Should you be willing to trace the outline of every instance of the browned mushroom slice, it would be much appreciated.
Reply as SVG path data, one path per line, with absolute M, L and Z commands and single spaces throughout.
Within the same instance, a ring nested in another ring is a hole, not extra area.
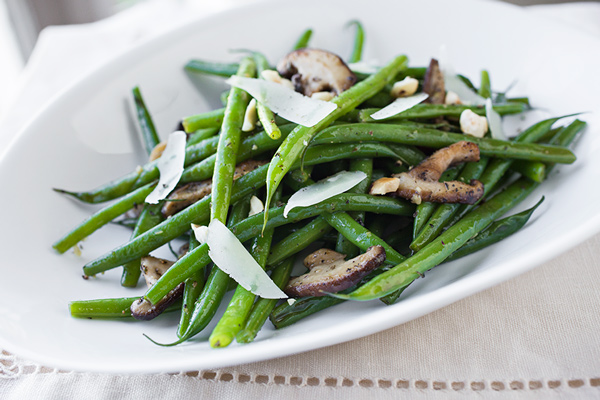
M 432 59 L 424 77 L 423 91 L 429 95 L 429 98 L 425 101 L 432 104 L 445 104 L 445 86 L 443 74 L 436 59 Z
M 460 203 L 473 204 L 480 199 L 484 191 L 483 183 L 474 179 L 468 184 L 458 181 L 439 182 L 440 175 L 448 168 L 463 162 L 478 162 L 480 155 L 478 146 L 471 142 L 461 141 L 439 150 L 423 161 L 417 166 L 408 172 L 395 175 L 391 178 L 381 178 L 374 182 L 369 194 L 384 194 L 391 193 L 410 200 L 419 205 L 422 201 L 444 203 Z
M 160 314 L 170 305 L 175 301 L 182 296 L 183 292 L 184 284 L 182 283 L 173 289 L 160 301 L 154 305 L 142 297 L 133 303 L 130 308 L 133 317 L 139 320 L 151 320 Z M 174 262 L 150 256 L 146 256 L 141 259 L 141 267 L 143 275 L 148 287 L 154 285 L 159 279 Z
M 167 200 L 162 208 L 162 212 L 164 216 L 169 216 L 173 215 L 210 194 L 212 190 L 212 179 L 199 182 L 191 182 L 175 190 L 168 196 Z M 234 174 L 234 180 L 248 173 L 265 164 L 266 161 L 248 160 L 237 165 Z
M 291 279 L 283 291 L 288 295 L 294 297 L 323 296 L 329 293 L 335 293 L 353 286 L 358 283 L 361 279 L 371 271 L 381 265 L 385 260 L 385 249 L 381 246 L 373 246 L 364 253 L 348 261 L 339 258 L 340 254 L 332 251 L 326 251 L 336 254 L 317 254 L 316 256 L 310 255 L 306 258 L 311 259 L 308 263 L 310 270 L 308 273 Z M 325 248 L 318 251 L 324 253 Z
M 290 53 L 283 58 L 277 65 L 277 69 L 281 76 L 290 79 L 294 85 L 296 91 L 308 96 L 318 92 L 330 91 L 337 95 L 353 86 L 356 81 L 356 76 L 348 67 L 340 57 L 327 51 L 316 49 L 301 49 Z

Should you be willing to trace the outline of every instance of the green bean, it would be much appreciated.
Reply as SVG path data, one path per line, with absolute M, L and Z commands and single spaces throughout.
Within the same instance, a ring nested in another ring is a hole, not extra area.
M 517 160 L 512 163 L 510 167 L 511 170 L 520 174 L 536 182 L 541 182 L 545 179 L 546 175 L 546 164 L 540 162 L 536 162 L 521 160 Z
M 271 312 L 276 305 L 278 301 L 277 299 L 271 299 L 259 298 L 254 305 L 243 328 L 236 334 L 236 341 L 239 343 L 248 343 L 252 342 L 268 318 Z M 281 289 L 285 287 L 289 279 L 294 263 L 294 257 L 290 257 L 276 266 L 271 275 L 271 278 L 276 285 Z
M 53 244 L 53 248 L 60 253 L 64 253 L 79 242 L 113 219 L 121 215 L 136 205 L 143 203 L 146 197 L 151 193 L 154 188 L 155 184 L 148 184 L 126 196 L 118 202 L 102 209 L 89 217 L 74 229 L 69 232 Z
M 225 108 L 215 110 L 186 117 L 182 120 L 182 124 L 186 133 L 188 133 L 196 131 L 200 129 L 220 127 L 223 121 L 225 113 Z
M 376 93 L 397 74 L 400 70 L 406 66 L 407 60 L 406 56 L 398 56 L 391 63 L 370 77 L 338 95 L 331 101 L 338 106 L 333 112 L 312 127 L 299 126 L 290 133 L 278 149 L 270 162 L 267 177 L 267 203 L 269 203 L 278 185 L 294 163 L 298 160 L 312 138 L 318 131 L 329 125 L 341 116 L 353 109 L 359 104 Z M 265 225 L 268 218 L 268 208 L 265 214 Z
M 478 208 L 472 211 L 432 242 L 408 259 L 374 278 L 369 282 L 347 295 L 331 295 L 342 299 L 363 301 L 376 299 L 407 286 L 425 272 L 438 265 L 470 239 L 497 218 L 516 205 L 535 189 L 537 184 L 526 179 L 522 178 L 513 183 L 504 191 L 498 194 L 484 203 Z
M 359 248 L 364 251 L 373 246 L 378 245 L 382 246 L 385 250 L 386 254 L 386 262 L 392 264 L 397 264 L 405 260 L 405 257 L 400 254 L 389 245 L 385 241 L 368 230 L 357 222 L 346 212 L 337 212 L 335 213 L 326 213 L 322 214 L 323 218 L 341 234 L 345 236 L 348 240 Z
M 324 212 L 349 211 L 360 211 L 375 212 L 394 215 L 411 215 L 415 208 L 411 204 L 403 200 L 379 196 L 345 193 L 333 197 L 315 205 L 308 207 L 291 209 L 286 219 L 283 215 L 284 206 L 272 209 L 272 216 L 268 221 L 265 230 L 270 229 L 316 216 Z M 160 300 L 167 293 L 193 273 L 199 268 L 200 260 L 206 263 L 210 261 L 208 257 L 208 247 L 204 244 L 180 259 L 164 273 L 157 283 L 149 289 L 145 296 L 150 302 L 154 303 Z M 235 225 L 231 230 L 241 242 L 245 241 L 260 234 L 264 225 L 259 221 L 264 220 L 264 212 L 254 215 Z
M 200 129 L 194 132 L 189 134 L 186 142 L 186 146 L 189 147 L 196 144 L 201 142 L 206 139 L 212 138 L 219 132 L 220 128 L 218 127 L 214 127 L 212 128 L 208 128 Z
M 98 203 L 112 200 L 130 193 L 134 190 L 154 181 L 159 177 L 159 172 L 157 168 L 158 159 L 137 168 L 136 170 L 124 176 L 107 183 L 93 190 L 85 192 L 78 192 L 68 191 L 61 189 L 52 189 L 57 192 L 69 195 L 74 197 L 81 201 L 89 203 Z M 215 153 L 218 142 L 218 137 L 212 137 L 203 140 L 187 148 L 184 166 L 188 166 L 197 162 Z
M 349 190 L 350 193 L 368 193 L 372 176 L 373 164 L 373 159 L 368 158 L 366 159 L 354 159 L 350 161 L 350 171 L 359 171 L 364 172 L 367 176 L 364 180 Z M 339 253 L 346 255 L 346 258 L 353 258 L 359 254 L 359 248 L 352 244 L 350 240 L 345 237 L 342 233 L 339 233 L 335 249 Z M 365 212 L 359 213 L 352 213 L 351 217 L 361 225 L 364 225 L 365 216 Z
M 139 295 L 138 297 L 116 298 L 100 299 L 73 301 L 69 303 L 69 310 L 72 317 L 80 318 L 95 319 L 132 318 L 130 307 L 133 302 L 139 300 Z M 175 311 L 180 306 L 179 303 L 174 303 L 167 308 L 165 312 Z
M 137 86 L 132 89 L 133 98 L 136 110 L 136 114 L 143 139 L 146 148 L 147 154 L 150 154 L 154 148 L 160 141 L 155 127 L 150 114 L 146 106 L 138 86 Z
M 364 29 L 361 23 L 357 20 L 353 20 L 348 23 L 347 26 L 356 25 L 356 31 L 355 38 L 353 46 L 352 54 L 348 60 L 349 63 L 356 63 L 362 60 L 362 56 L 364 40 Z
M 213 330 L 209 338 L 210 344 L 212 348 L 228 346 L 233 340 L 242 327 L 248 317 L 255 299 L 255 294 L 240 285 L 238 285 L 223 315 Z M 258 264 L 264 270 L 266 266 L 268 256 L 270 251 L 274 230 L 270 229 L 265 231 L 262 235 L 253 238 L 251 253 Z M 280 200 L 281 194 L 281 189 L 273 199 L 273 206 Z
M 299 320 L 320 311 L 343 302 L 344 300 L 337 298 L 326 296 L 321 297 L 305 297 L 297 299 L 292 305 L 285 302 L 275 308 L 269 317 L 272 324 L 278 329 L 280 329 L 293 324 Z
M 468 137 L 464 135 L 445 132 L 432 129 L 423 129 L 415 130 L 399 125 L 359 123 L 332 126 L 321 131 L 314 137 L 312 144 L 335 143 L 366 141 L 379 141 L 437 148 L 445 147 L 456 142 L 466 140 L 475 143 L 480 147 L 480 154 L 502 158 L 533 160 L 546 162 L 571 163 L 576 159 L 573 153 L 564 147 L 520 142 L 510 142 L 487 138 Z
M 281 132 L 276 122 L 273 112 L 263 104 L 257 101 L 257 112 L 259 120 L 264 130 L 269 136 L 271 139 L 278 140 L 281 136 Z M 262 79 L 261 72 L 270 68 L 269 64 L 265 56 L 257 52 L 253 52 L 253 57 L 257 67 L 257 76 Z
M 203 224 L 208 223 L 209 211 L 209 205 L 213 196 L 209 195 L 173 216 L 157 226 L 132 240 L 84 266 L 84 274 L 93 275 L 118 266 L 147 254 L 153 250 L 178 237 L 189 230 L 190 223 Z M 305 159 L 305 165 L 312 165 L 343 158 L 393 156 L 394 153 L 383 145 L 365 143 L 361 145 L 352 145 L 344 147 L 344 152 L 337 151 L 328 145 L 325 150 L 321 150 L 316 146 L 307 152 Z M 264 185 L 268 166 L 264 165 L 249 173 L 235 181 L 232 193 L 232 202 L 238 201 Z M 79 236 L 71 246 L 81 240 L 85 236 Z M 123 207 L 126 212 L 132 205 Z M 104 219 L 103 223 L 107 223 L 111 219 Z M 146 197 L 139 198 L 140 203 Z M 300 167 L 298 162 L 295 167 Z
M 216 219 L 225 224 L 230 203 L 233 176 L 236 164 L 238 150 L 241 137 L 241 128 L 244 120 L 245 110 L 250 100 L 248 93 L 236 87 L 232 87 L 230 93 L 227 106 L 225 112 L 215 159 L 215 164 L 212 182 L 213 186 L 211 208 L 211 220 Z M 242 60 L 237 75 L 245 77 L 254 77 L 256 70 L 255 63 L 251 58 L 247 57 Z
M 479 234 L 470 239 L 459 249 L 450 255 L 445 261 L 448 262 L 463 257 L 500 241 L 521 229 L 527 222 L 533 213 L 543 201 L 543 196 L 538 203 L 531 208 L 519 213 L 494 222 Z
M 173 343 L 163 346 L 171 346 L 183 342 L 203 330 L 213 318 L 225 294 L 232 279 L 224 272 L 216 266 L 213 266 L 205 285 L 200 295 L 195 301 L 194 306 L 187 328 L 182 334 L 178 335 L 179 339 Z M 241 220 L 248 214 L 249 208 L 249 202 L 247 198 L 237 202 L 232 208 L 231 214 L 229 218 L 228 227 L 230 228 Z M 201 270 L 209 262 L 203 262 L 203 260 L 198 260 L 198 266 L 197 271 Z M 186 254 L 193 253 L 203 248 L 206 249 L 208 245 L 204 244 Z M 156 344 L 158 343 L 150 339 Z
M 182 298 L 182 302 L 180 320 L 178 325 L 177 336 L 182 338 L 189 325 L 193 309 L 192 305 L 194 304 L 201 294 L 203 290 L 205 282 L 205 271 L 201 269 L 184 281 L 184 292 Z M 189 247 L 188 251 L 192 251 L 200 245 L 194 235 L 191 235 L 189 241 Z
M 313 33 L 312 29 L 306 29 L 301 35 L 298 39 L 293 48 L 293 50 L 297 50 L 308 47 L 309 42 Z
M 311 221 L 301 228 L 291 233 L 271 248 L 271 252 L 267 261 L 267 265 L 272 265 L 277 264 L 297 253 L 303 250 L 316 241 L 317 241 L 333 229 L 327 222 L 323 216 L 319 216 Z
M 164 219 L 161 212 L 162 204 L 158 203 L 159 204 L 144 204 L 137 222 L 132 233 L 131 238 L 134 238 L 145 232 L 151 228 L 159 224 Z M 123 271 L 121 279 L 121 285 L 127 287 L 136 287 L 141 273 L 140 264 L 140 259 L 136 259 L 127 263 L 128 264 L 123 265 Z
M 236 74 L 239 67 L 239 63 L 228 63 L 212 62 L 201 60 L 194 59 L 189 61 L 184 67 L 187 71 L 196 73 L 200 73 L 219 76 L 225 77 L 229 77 Z
M 491 98 L 492 92 L 491 84 L 489 75 L 488 71 L 482 69 L 481 74 L 481 83 L 479 88 L 478 91 L 479 96 L 483 97 L 484 98 Z
M 479 115 L 485 115 L 485 108 L 481 106 L 453 105 L 423 104 L 419 104 L 392 117 L 387 118 L 384 120 L 375 120 L 369 117 L 380 109 L 367 108 L 363 109 L 358 113 L 356 122 L 390 122 L 409 119 L 430 119 L 442 116 L 458 118 L 463 111 L 468 109 Z M 520 103 L 510 103 L 506 104 L 494 105 L 493 108 L 501 115 L 517 114 L 525 111 L 525 106 Z

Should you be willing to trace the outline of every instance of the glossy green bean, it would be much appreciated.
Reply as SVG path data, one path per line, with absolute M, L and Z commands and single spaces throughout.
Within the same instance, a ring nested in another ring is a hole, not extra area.
M 126 196 L 118 202 L 102 209 L 86 219 L 79 225 L 53 244 L 53 248 L 60 253 L 64 253 L 79 242 L 109 222 L 131 209 L 137 204 L 143 203 L 146 197 L 151 193 L 154 188 L 155 184 L 148 184 Z
M 311 38 L 313 33 L 312 29 L 306 29 L 300 36 L 293 47 L 293 50 L 297 50 L 308 47 Z
M 185 66 L 185 70 L 190 72 L 206 74 L 220 76 L 225 77 L 229 77 L 236 74 L 239 67 L 239 63 L 226 63 L 205 61 L 205 60 L 194 59 L 189 61 Z
M 69 311 L 72 317 L 91 319 L 104 319 L 127 318 L 134 320 L 131 315 L 130 307 L 133 302 L 138 300 L 139 296 L 135 297 L 117 298 L 86 300 L 73 301 L 69 303 Z M 169 312 L 177 310 L 180 305 L 176 302 L 168 307 L 164 312 Z
M 532 207 L 522 212 L 510 216 L 494 222 L 488 227 L 480 233 L 467 241 L 462 247 L 448 257 L 445 261 L 449 262 L 473 253 L 493 244 L 498 242 L 520 230 L 527 222 L 533 213 L 543 201 L 543 196 L 538 203 Z
M 184 281 L 184 292 L 182 298 L 182 302 L 180 318 L 177 331 L 177 336 L 181 338 L 184 334 L 188 327 L 190 322 L 194 304 L 201 294 L 204 288 L 205 280 L 205 271 L 201 269 Z M 194 235 L 191 235 L 189 241 L 189 247 L 188 251 L 192 251 L 200 245 Z
M 186 117 L 182 120 L 182 124 L 186 133 L 197 131 L 199 129 L 221 127 L 225 113 L 225 108 L 219 109 L 190 116 Z
M 313 243 L 317 241 L 332 230 L 331 224 L 330 226 L 322 215 L 309 222 L 301 228 L 291 233 L 271 248 L 271 252 L 267 261 L 267 265 L 274 265 L 279 263 L 303 250 Z
M 269 136 L 271 139 L 278 140 L 281 136 L 281 132 L 279 127 L 278 127 L 274 113 L 261 102 L 257 102 L 256 108 L 259 120 L 264 130 Z M 257 76 L 262 79 L 262 71 L 270 69 L 268 61 L 264 55 L 254 51 L 253 57 L 257 67 Z
M 465 135 L 445 132 L 432 129 L 423 129 L 414 130 L 401 125 L 383 124 L 357 123 L 332 126 L 321 131 L 313 138 L 312 144 L 337 143 L 367 141 L 376 141 L 397 143 L 435 148 L 445 147 L 456 142 L 466 140 L 477 144 L 482 155 L 511 159 L 523 159 L 547 162 L 570 163 L 574 162 L 576 158 L 572 152 L 564 147 L 520 142 L 510 142 L 489 138 L 465 137 Z
M 369 108 L 360 110 L 357 116 L 357 122 L 390 122 L 409 119 L 430 119 L 442 116 L 449 117 L 459 118 L 461 113 L 468 108 L 478 115 L 485 115 L 485 108 L 481 106 L 451 105 L 423 104 L 419 104 L 411 108 L 385 120 L 374 120 L 369 116 L 379 110 Z M 525 111 L 526 107 L 520 103 L 508 103 L 506 104 L 494 105 L 493 109 L 501 115 L 518 114 Z
M 243 328 L 236 334 L 236 341 L 239 343 L 248 343 L 252 342 L 268 318 L 270 314 L 279 300 L 260 298 L 254 304 L 246 322 Z M 290 257 L 276 266 L 271 274 L 271 278 L 276 285 L 281 289 L 285 287 L 288 281 L 294 265 L 294 258 Z
M 141 131 L 143 140 L 147 154 L 150 154 L 154 148 L 160 141 L 154 124 L 151 116 L 143 99 L 142 95 L 138 86 L 137 86 L 132 89 L 132 91 L 138 123 Z
M 353 46 L 352 52 L 348 60 L 349 63 L 356 63 L 362 60 L 362 55 L 365 35 L 363 25 L 357 20 L 353 20 L 348 23 L 347 26 L 352 26 L 353 24 L 356 28 L 356 31 Z

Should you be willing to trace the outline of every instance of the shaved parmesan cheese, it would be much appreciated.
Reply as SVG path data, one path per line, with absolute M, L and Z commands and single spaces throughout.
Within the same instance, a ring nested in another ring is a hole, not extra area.
M 503 130 L 502 121 L 500 116 L 493 108 L 492 100 L 488 98 L 485 103 L 486 115 L 490 130 L 492 138 L 497 139 L 504 140 L 508 140 Z
M 312 127 L 322 120 L 338 107 L 335 103 L 322 101 L 308 97 L 276 83 L 267 81 L 260 79 L 248 78 L 237 76 L 233 76 L 226 81 L 229 85 L 242 89 L 247 92 L 259 102 L 283 118 L 295 123 L 308 127 Z
M 160 176 L 158 184 L 152 192 L 145 198 L 145 203 L 156 204 L 161 200 L 165 199 L 168 195 L 176 186 L 179 181 L 184 169 L 186 138 L 185 132 L 181 131 L 176 131 L 169 136 L 166 147 L 162 155 L 157 162 L 157 166 Z
M 290 210 L 297 207 L 302 207 L 311 206 L 338 194 L 345 192 L 364 180 L 367 176 L 363 171 L 343 171 L 307 187 L 301 189 L 292 195 L 285 207 L 283 215 L 286 219 Z
M 250 207 L 249 216 L 251 216 L 260 213 L 260 212 L 264 211 L 264 205 L 262 201 L 257 197 L 256 196 L 252 196 L 250 200 Z
M 402 97 L 397 99 L 389 105 L 374 113 L 370 117 L 377 120 L 385 119 L 396 115 L 413 107 L 428 98 L 428 94 L 424 93 L 420 93 L 415 95 L 407 97 Z
M 202 244 L 206 243 L 208 235 L 208 227 L 204 225 L 197 225 L 192 223 L 191 226 L 192 230 L 197 241 L 201 244 Z
M 355 73 L 372 74 L 376 73 L 382 67 L 375 61 L 358 61 L 360 62 L 352 63 L 348 64 L 348 68 Z
M 287 298 L 288 296 L 276 285 L 232 232 L 222 223 L 218 220 L 214 219 L 209 223 L 208 230 L 207 242 L 209 249 L 209 256 L 214 263 L 245 289 L 260 297 L 272 299 Z

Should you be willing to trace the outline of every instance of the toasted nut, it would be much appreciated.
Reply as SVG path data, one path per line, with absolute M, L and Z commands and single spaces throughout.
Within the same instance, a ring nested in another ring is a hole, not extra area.
M 254 130 L 258 119 L 256 106 L 257 104 L 254 98 L 250 100 L 250 101 L 246 109 L 242 129 L 243 132 L 249 132 Z
M 334 93 L 326 91 L 322 91 L 324 92 L 316 92 L 314 93 L 310 96 L 311 98 L 323 101 L 328 101 L 332 100 L 335 96 Z
M 280 84 L 292 90 L 294 90 L 294 86 L 292 82 L 288 79 L 281 77 L 277 71 L 273 70 L 264 70 L 261 72 L 261 76 L 264 80 Z
M 151 152 L 149 156 L 149 161 L 153 161 L 161 157 L 166 147 L 167 143 L 168 142 L 162 141 L 155 146 Z
M 396 98 L 401 97 L 407 97 L 415 94 L 418 88 L 419 82 L 417 79 L 410 77 L 406 77 L 401 81 L 395 82 L 390 92 L 391 96 Z
M 449 91 L 446 93 L 445 104 L 450 105 L 458 105 L 462 104 L 462 102 L 459 97 L 455 92 Z
M 481 138 L 484 136 L 488 129 L 488 124 L 487 120 L 485 116 L 480 116 L 475 113 L 470 109 L 466 109 L 461 113 L 460 118 L 460 123 L 461 131 L 466 134 Z
M 398 189 L 400 182 L 399 178 L 389 178 L 385 177 L 379 179 L 374 182 L 370 190 L 370 194 L 375 195 L 381 195 L 396 192 Z

